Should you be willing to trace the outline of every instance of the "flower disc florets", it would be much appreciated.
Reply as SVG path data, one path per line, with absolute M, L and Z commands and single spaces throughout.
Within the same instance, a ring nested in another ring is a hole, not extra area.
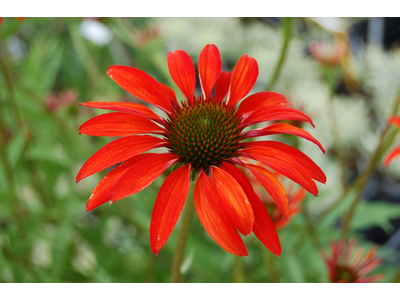
M 190 103 L 184 102 L 183 107 L 177 106 L 167 122 L 166 130 L 167 132 L 166 136 L 170 144 L 170 149 L 172 153 L 180 156 L 180 162 L 185 164 L 190 163 L 195 170 L 199 170 L 202 166 L 205 170 L 211 165 L 217 166 L 223 161 L 235 156 L 237 151 L 241 148 L 239 142 L 241 138 L 240 134 L 242 129 L 239 128 L 240 119 L 235 112 L 235 108 L 232 108 L 213 97 L 204 99 L 200 96 L 193 99 Z

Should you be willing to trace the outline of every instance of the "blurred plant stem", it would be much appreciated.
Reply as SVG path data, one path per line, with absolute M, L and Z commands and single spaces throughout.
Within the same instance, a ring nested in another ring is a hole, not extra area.
M 400 265 L 399 265 L 395 274 L 390 282 L 393 283 L 399 283 L 400 281 Z
M 147 266 L 146 268 L 144 282 L 147 283 L 151 283 L 153 280 L 154 271 L 156 262 L 157 255 L 156 257 L 151 251 L 148 256 Z
M 317 251 L 319 251 L 320 245 L 320 243 L 318 235 L 314 227 L 313 227 L 311 219 L 309 214 L 307 202 L 307 196 L 306 198 L 302 204 L 302 210 L 301 210 L 307 229 L 312 240 L 313 244 Z
M 244 277 L 243 262 L 242 257 L 234 255 L 234 259 L 233 274 L 233 278 L 235 283 L 244 283 L 245 281 Z
M 283 34 L 283 44 L 281 49 L 280 56 L 279 60 L 276 66 L 270 82 L 267 88 L 268 91 L 272 90 L 277 80 L 278 79 L 285 60 L 292 33 L 292 18 L 288 17 L 284 17 L 286 18 L 282 18 Z
M 171 282 L 176 283 L 180 282 L 180 271 L 183 260 L 186 244 L 189 235 L 190 229 L 193 219 L 195 210 L 194 203 L 193 194 L 195 182 L 191 182 L 189 190 L 184 209 L 182 214 L 179 231 L 177 244 L 175 250 L 171 274 Z
M 270 282 L 274 283 L 278 283 L 280 282 L 279 278 L 279 274 L 274 264 L 274 258 L 276 258 L 267 248 L 263 247 L 262 248 L 264 265 L 269 275 L 270 281 Z

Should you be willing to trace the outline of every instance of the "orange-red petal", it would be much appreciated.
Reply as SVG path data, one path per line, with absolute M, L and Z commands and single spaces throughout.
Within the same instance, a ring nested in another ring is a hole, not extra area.
M 400 129 L 400 116 L 393 116 L 388 119 L 388 123 L 391 124 Z
M 209 96 L 220 73 L 222 68 L 222 64 L 218 48 L 214 45 L 206 45 L 201 52 L 199 58 L 198 68 L 201 86 L 203 95 L 205 98 Z
M 149 156 L 139 162 L 132 168 L 127 171 L 119 180 L 113 189 L 111 195 L 111 200 L 116 201 L 139 192 L 145 188 L 149 185 L 160 175 L 180 158 L 175 155 L 167 153 L 159 154 L 153 153 Z
M 172 106 L 170 98 L 168 94 L 161 84 L 152 77 L 146 73 L 140 70 L 130 67 L 117 65 L 113 65 L 108 68 L 107 73 L 113 80 L 125 90 L 130 93 L 134 96 L 142 100 L 154 105 L 159 108 L 168 113 L 172 112 Z
M 142 136 L 129 136 L 118 139 L 110 143 L 103 147 L 87 160 L 78 173 L 76 179 L 77 182 L 95 173 L 105 169 L 132 157 L 154 148 L 164 146 L 166 142 L 156 137 L 146 135 Z
M 400 146 L 398 146 L 394 148 L 385 156 L 383 163 L 384 166 L 388 166 L 392 161 L 400 155 Z
M 159 84 L 162 86 L 167 93 L 171 101 L 175 103 L 179 103 L 177 101 L 176 95 L 173 89 L 172 89 L 168 86 L 160 82 Z
M 184 205 L 189 190 L 190 180 L 190 174 L 191 168 L 189 164 L 186 164 L 170 174 L 164 182 L 159 191 L 152 213 L 150 229 L 150 243 L 152 251 L 157 255 L 168 239 L 178 219 Z
M 279 257 L 281 253 L 281 247 L 278 235 L 274 224 L 266 208 L 260 199 L 254 191 L 250 183 L 243 173 L 233 165 L 226 162 L 222 162 L 222 166 L 241 186 L 246 194 L 247 197 L 252 206 L 254 214 L 254 221 L 253 232 L 262 243 L 275 255 Z
M 210 179 L 202 170 L 200 173 L 194 189 L 194 204 L 200 221 L 207 232 L 215 242 L 227 252 L 240 256 L 247 256 L 248 254 L 244 244 L 234 225 L 225 212 L 220 203 Z
M 97 185 L 93 191 L 87 203 L 86 207 L 87 211 L 89 211 L 105 203 L 112 198 L 110 193 L 115 185 L 124 173 L 132 167 L 143 159 L 147 157 L 152 155 L 152 153 L 144 153 L 146 154 L 141 154 L 127 160 L 117 166 L 106 175 Z
M 215 84 L 215 97 L 220 100 L 221 103 L 223 99 L 224 99 L 227 94 L 229 90 L 230 84 L 231 84 L 232 72 L 221 71 Z
M 147 118 L 127 113 L 109 113 L 107 114 L 103 114 L 92 118 L 80 126 L 79 131 L 83 134 L 94 136 L 126 136 L 147 133 L 162 134 L 165 130 L 154 123 Z
M 246 195 L 241 187 L 234 178 L 225 171 L 212 165 L 211 180 L 217 196 L 222 207 L 238 230 L 244 235 L 248 235 L 252 232 L 254 221 L 254 214 L 250 203 L 248 200 Z
M 227 101 L 229 105 L 233 106 L 237 103 L 248 94 L 253 87 L 257 79 L 259 73 L 257 61 L 253 58 L 245 54 L 240 58 L 235 67 L 233 71 L 232 76 L 230 88 Z
M 278 93 L 272 92 L 260 92 L 249 96 L 241 102 L 237 113 L 245 117 L 252 112 L 256 110 L 261 109 L 267 106 L 279 105 L 284 106 L 290 105 L 287 99 L 282 95 Z
M 312 142 L 318 146 L 325 155 L 325 151 L 321 143 L 317 140 L 310 134 L 306 131 L 302 129 L 289 124 L 281 123 L 276 123 L 274 124 L 264 128 L 257 129 L 251 130 L 245 133 L 245 137 L 248 138 L 263 136 L 267 135 L 280 134 L 290 134 L 298 136 L 308 140 Z
M 162 118 L 156 114 L 149 108 L 141 104 L 124 102 L 110 102 L 92 101 L 82 103 L 78 103 L 78 105 L 94 108 L 124 112 L 130 113 L 149 118 L 155 120 L 161 120 Z
M 195 69 L 191 58 L 185 51 L 181 50 L 177 50 L 174 52 L 169 52 L 167 56 L 167 62 L 170 74 L 173 80 L 188 101 L 192 101 L 194 96 L 194 92 L 196 83 L 196 78 Z

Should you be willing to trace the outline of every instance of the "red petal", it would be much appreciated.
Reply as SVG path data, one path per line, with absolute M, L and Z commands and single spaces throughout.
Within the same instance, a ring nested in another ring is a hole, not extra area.
M 246 194 L 247 197 L 252 206 L 254 214 L 254 221 L 253 232 L 262 243 L 275 255 L 279 257 L 281 253 L 281 247 L 278 235 L 272 219 L 269 214 L 262 202 L 254 191 L 250 183 L 242 172 L 233 165 L 226 162 L 222 162 L 222 166 L 241 186 Z
M 157 154 L 153 153 L 152 155 L 142 160 L 124 174 L 115 186 L 112 192 L 111 197 L 111 201 L 116 201 L 139 192 L 145 188 L 149 185 L 160 175 L 180 158 L 176 155 L 170 154 Z
M 110 113 L 108 114 L 103 114 L 95 117 L 82 124 L 79 129 L 79 133 L 94 136 L 126 136 L 145 133 L 151 133 L 160 134 L 164 132 L 165 130 L 146 118 L 127 113 Z
M 194 96 L 194 92 L 196 83 L 196 78 L 195 69 L 191 58 L 184 50 L 178 50 L 174 52 L 169 52 L 167 56 L 167 61 L 170 74 L 173 80 L 178 87 L 180 89 L 187 100 L 192 101 Z
M 224 99 L 229 90 L 229 89 L 231 82 L 232 72 L 221 71 L 217 80 L 215 84 L 215 97 L 220 100 L 221 103 L 223 99 Z
M 160 250 L 168 239 L 178 219 L 184 205 L 189 190 L 190 180 L 190 172 L 191 168 L 189 164 L 186 164 L 170 174 L 164 182 L 159 191 L 152 213 L 150 229 L 150 243 L 152 251 L 157 255 Z
M 168 113 L 172 112 L 172 107 L 170 99 L 168 94 L 160 83 L 156 81 L 153 77 L 142 71 L 131 67 L 114 65 L 108 68 L 107 73 L 113 80 L 125 90 L 130 93 L 134 96 L 142 100 L 154 105 L 159 108 Z
M 263 128 L 251 130 L 247 132 L 245 132 L 245 138 L 249 138 L 262 136 L 269 135 L 278 134 L 282 133 L 295 135 L 306 139 L 316 144 L 321 150 L 325 155 L 325 151 L 322 145 L 310 134 L 302 129 L 288 124 L 282 123 L 277 123 L 270 126 Z
M 129 159 L 122 163 L 117 166 L 106 175 L 98 184 L 93 191 L 87 203 L 86 207 L 87 211 L 89 211 L 103 204 L 111 199 L 110 194 L 111 191 L 123 174 L 133 166 L 139 162 L 143 159 L 154 154 L 150 153 L 146 153 L 134 157 Z
M 131 113 L 151 119 L 158 120 L 162 120 L 162 118 L 156 114 L 150 109 L 144 105 L 135 103 L 117 102 L 106 102 L 94 101 L 90 101 L 85 103 L 78 103 L 78 105 L 89 107 L 115 111 Z
M 398 146 L 394 148 L 385 156 L 383 163 L 383 166 L 387 166 L 396 158 L 400 155 L 400 146 Z
M 262 185 L 277 205 L 281 213 L 285 220 L 286 220 L 289 214 L 289 208 L 287 196 L 285 190 L 281 184 L 271 172 L 260 166 L 250 164 L 246 164 L 246 167 L 249 169 Z
M 214 45 L 206 45 L 203 49 L 200 54 L 198 66 L 200 81 L 202 92 L 205 98 L 209 96 L 220 73 L 222 68 L 222 64 L 218 48 Z
M 242 234 L 248 235 L 252 232 L 254 221 L 254 217 L 252 207 L 243 190 L 233 177 L 223 170 L 212 165 L 211 180 L 222 207 L 226 212 L 230 219 Z
M 227 252 L 240 256 L 247 256 L 248 254 L 244 244 L 234 225 L 228 217 L 219 202 L 219 199 L 216 195 L 211 181 L 203 171 L 200 171 L 200 174 L 195 186 L 194 193 L 194 204 L 200 221 L 207 232 L 215 242 Z
M 393 116 L 388 119 L 388 123 L 391 124 L 400 129 L 400 117 L 398 116 Z
M 291 156 L 281 151 L 271 148 L 264 147 L 262 148 L 251 148 L 243 150 L 243 156 L 251 158 L 257 160 L 278 172 L 284 175 L 299 184 L 315 196 L 319 193 L 316 185 L 307 169 L 304 166 Z
M 266 106 L 280 105 L 285 106 L 290 104 L 284 96 L 278 93 L 272 92 L 261 92 L 252 95 L 248 97 L 241 102 L 237 113 L 245 117 L 250 113 L 258 109 L 262 109 Z
M 235 67 L 233 71 L 230 88 L 227 101 L 229 105 L 233 106 L 248 94 L 253 87 L 257 79 L 259 72 L 257 63 L 255 59 L 245 54 L 240 58 Z
M 168 86 L 160 82 L 159 84 L 162 86 L 167 93 L 171 101 L 175 103 L 179 103 L 177 101 L 176 95 L 173 89 L 172 89 Z
M 77 182 L 95 173 L 105 169 L 132 157 L 154 148 L 164 146 L 166 142 L 156 137 L 146 135 L 142 136 L 129 136 L 118 139 L 108 144 L 99 150 L 87 160 L 78 173 L 76 179 Z
M 267 121 L 278 120 L 299 120 L 304 121 L 310 123 L 314 127 L 315 127 L 311 119 L 307 115 L 300 111 L 290 107 L 278 106 L 273 106 L 269 107 L 266 107 L 262 109 L 257 110 L 252 113 L 243 121 L 241 126 L 244 127 L 252 125 L 258 123 Z
M 302 152 L 295 148 L 285 144 L 279 142 L 273 141 L 259 141 L 255 142 L 243 143 L 249 147 L 262 147 L 273 148 L 286 153 L 291 156 L 304 166 L 308 171 L 311 174 L 312 178 L 322 183 L 326 183 L 326 176 L 319 166 L 312 161 L 309 157 Z

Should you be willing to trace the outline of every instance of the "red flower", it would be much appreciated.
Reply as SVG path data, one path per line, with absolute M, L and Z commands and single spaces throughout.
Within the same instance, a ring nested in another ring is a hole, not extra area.
M 383 164 L 385 167 L 389 165 L 394 159 L 400 155 L 400 146 L 396 146 L 386 155 L 384 159 Z M 393 116 L 388 119 L 388 123 L 391 124 L 400 129 L 400 117 L 398 116 Z
M 342 240 L 337 243 L 333 241 L 330 243 L 331 257 L 327 257 L 323 252 L 322 255 L 328 266 L 330 280 L 334 283 L 370 283 L 379 281 L 383 279 L 383 274 L 378 274 L 368 277 L 367 274 L 377 267 L 381 263 L 380 259 L 375 257 L 376 251 L 374 247 L 363 256 L 364 249 L 361 247 L 355 248 L 356 244 L 356 239 L 352 238 L 349 242 L 345 250 L 345 242 Z
M 243 142 L 250 137 L 284 133 L 301 136 L 317 144 L 323 150 L 322 146 L 307 131 L 285 124 L 275 124 L 261 129 L 242 132 L 247 127 L 264 121 L 285 119 L 303 120 L 312 124 L 312 120 L 303 113 L 290 107 L 284 96 L 271 92 L 257 93 L 248 97 L 238 104 L 251 90 L 258 76 L 258 66 L 256 60 L 245 54 L 241 57 L 232 72 L 221 71 L 222 65 L 218 48 L 214 45 L 207 45 L 201 52 L 199 60 L 199 76 L 202 96 L 194 96 L 196 77 L 194 65 L 188 54 L 181 50 L 168 53 L 167 62 L 171 76 L 186 98 L 179 104 L 172 89 L 160 83 L 144 72 L 134 68 L 123 66 L 110 66 L 107 74 L 124 89 L 133 95 L 161 109 L 166 113 L 166 117 L 159 116 L 142 104 L 117 102 L 89 102 L 81 104 L 89 107 L 119 111 L 101 115 L 91 119 L 80 127 L 80 133 L 98 136 L 123 136 L 102 148 L 85 163 L 77 175 L 77 181 L 119 163 L 95 188 L 87 204 L 88 211 L 110 200 L 113 202 L 139 192 L 153 182 L 161 173 L 174 164 L 180 166 L 167 177 L 160 189 L 153 210 L 150 229 L 150 240 L 152 251 L 157 254 L 169 237 L 180 215 L 189 191 L 190 178 L 197 179 L 194 191 L 194 204 L 201 223 L 213 239 L 226 251 L 241 256 L 247 255 L 247 251 L 237 230 L 247 236 L 253 231 L 263 244 L 277 256 L 281 253 L 279 238 L 268 212 L 244 175 L 235 165 L 246 167 L 255 175 L 277 204 L 286 219 L 289 213 L 288 199 L 282 186 L 268 169 L 241 160 L 245 158 L 256 160 L 288 177 L 316 196 L 318 191 L 315 181 L 326 182 L 325 174 L 311 159 L 297 149 L 278 142 L 270 141 Z M 165 153 L 142 153 L 158 147 L 167 147 Z M 161 139 L 147 134 L 161 135 Z

